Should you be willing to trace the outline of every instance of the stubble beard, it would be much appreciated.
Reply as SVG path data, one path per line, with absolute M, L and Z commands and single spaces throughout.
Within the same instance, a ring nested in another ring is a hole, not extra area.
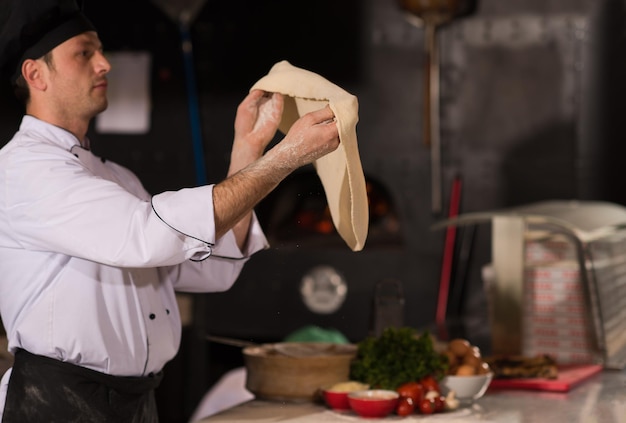
M 99 114 L 105 111 L 108 107 L 108 100 L 106 96 L 106 94 L 103 98 L 99 98 L 93 101 L 89 108 L 89 119 L 92 119 Z

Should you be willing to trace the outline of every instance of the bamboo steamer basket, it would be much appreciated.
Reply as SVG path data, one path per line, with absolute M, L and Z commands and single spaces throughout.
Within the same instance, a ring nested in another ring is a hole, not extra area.
M 348 381 L 350 370 L 350 364 L 356 355 L 357 349 L 356 345 L 350 344 L 336 344 L 316 342 L 285 342 L 287 343 L 266 344 L 244 348 L 243 353 L 247 371 L 246 388 L 259 399 L 299 402 L 315 401 L 320 390 L 333 384 Z

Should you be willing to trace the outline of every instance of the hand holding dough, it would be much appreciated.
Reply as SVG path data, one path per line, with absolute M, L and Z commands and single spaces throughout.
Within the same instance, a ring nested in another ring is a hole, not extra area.
M 242 144 L 252 144 L 251 147 L 258 149 L 261 155 L 265 148 L 273 138 L 280 122 L 283 111 L 283 96 L 277 93 L 271 94 L 267 94 L 260 90 L 253 90 L 240 104 L 238 107 L 234 125 L 235 133 L 235 145 Z
M 295 121 L 282 141 L 275 146 L 272 150 L 276 150 L 282 159 L 281 161 L 286 167 L 294 169 L 313 163 L 320 158 L 336 150 L 339 144 L 339 137 L 337 127 L 332 110 L 328 107 L 308 113 Z
M 319 110 L 329 106 L 334 114 L 339 135 L 340 143 L 336 150 L 315 160 L 314 164 L 325 191 L 333 222 L 339 234 L 354 252 L 363 249 L 367 237 L 369 216 L 366 187 L 358 150 L 356 132 L 356 125 L 358 121 L 358 103 L 357 98 L 315 73 L 293 66 L 286 61 L 281 61 L 273 66 L 269 73 L 254 84 L 251 90 L 259 89 L 269 92 L 284 94 L 284 109 L 278 129 L 286 135 L 294 123 L 302 116 L 310 112 Z

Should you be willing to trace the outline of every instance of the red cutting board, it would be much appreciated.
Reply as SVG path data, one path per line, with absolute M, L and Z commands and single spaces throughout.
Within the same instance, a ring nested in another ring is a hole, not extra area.
M 497 379 L 493 379 L 489 387 L 491 389 L 522 389 L 563 392 L 567 392 L 572 388 L 596 374 L 602 371 L 603 367 L 600 365 L 575 365 L 570 366 L 560 366 L 557 379 L 533 378 Z

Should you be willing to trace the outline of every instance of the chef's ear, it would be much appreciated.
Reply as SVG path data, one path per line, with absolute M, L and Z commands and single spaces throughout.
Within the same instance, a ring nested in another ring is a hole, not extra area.
M 23 63 L 21 69 L 23 78 L 24 78 L 30 88 L 38 90 L 43 91 L 47 88 L 47 83 L 45 79 L 44 64 L 44 60 L 26 59 Z

